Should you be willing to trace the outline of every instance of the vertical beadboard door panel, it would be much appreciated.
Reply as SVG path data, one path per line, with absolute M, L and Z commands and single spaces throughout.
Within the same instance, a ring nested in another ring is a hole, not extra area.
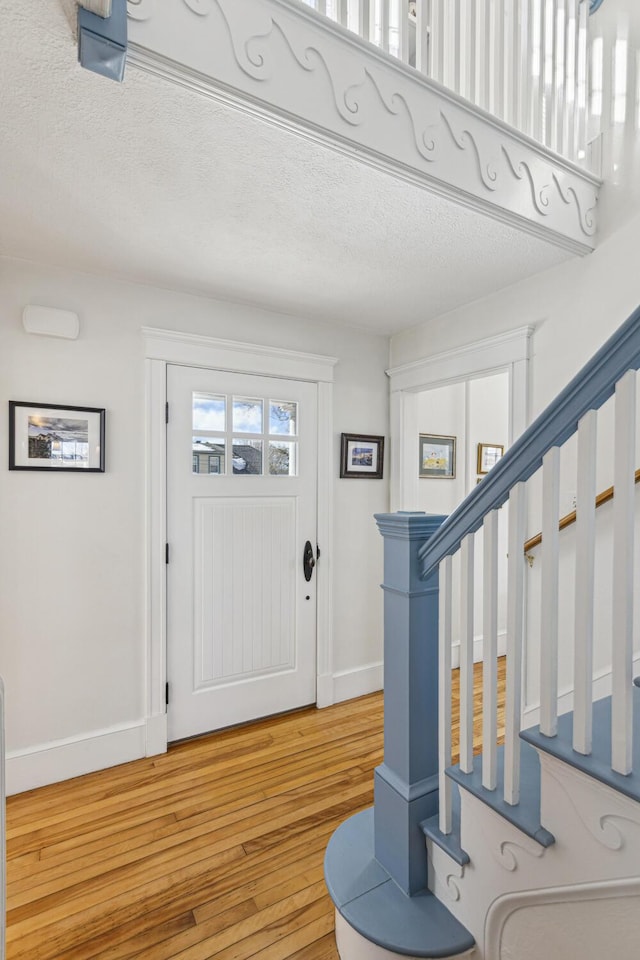
M 170 365 L 168 371 L 169 421 L 167 431 L 167 526 L 169 547 L 167 577 L 167 674 L 169 683 L 168 740 L 176 740 L 313 703 L 316 697 L 316 567 L 307 582 L 303 570 L 303 551 L 308 539 L 316 556 L 317 504 L 317 385 L 313 383 Z

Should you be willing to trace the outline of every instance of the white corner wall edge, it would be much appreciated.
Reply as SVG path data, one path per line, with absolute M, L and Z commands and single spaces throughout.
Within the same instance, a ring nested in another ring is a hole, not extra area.
M 9 751 L 6 755 L 6 773 L 7 795 L 12 795 L 139 759 L 160 751 L 153 749 L 160 735 L 158 728 L 165 721 L 164 717 L 153 717 L 148 720 L 141 720 L 95 731 L 76 737 L 59 740 L 34 746 L 24 750 Z
M 30 334 L 48 336 L 74 340 L 78 337 L 80 328 L 78 315 L 74 312 L 46 306 L 32 304 L 26 306 L 23 311 L 23 326 L 26 332 Z

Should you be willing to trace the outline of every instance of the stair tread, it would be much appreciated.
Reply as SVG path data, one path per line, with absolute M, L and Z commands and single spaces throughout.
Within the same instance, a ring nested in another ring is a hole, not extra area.
M 426 838 L 431 840 L 442 849 L 457 863 L 462 867 L 471 861 L 469 856 L 461 846 L 460 837 L 460 821 L 461 817 L 460 810 L 460 799 L 458 785 L 454 783 L 452 787 L 452 829 L 450 834 L 443 834 L 440 829 L 438 814 L 423 821 L 420 825 Z
M 526 730 L 521 733 L 521 738 L 529 744 L 567 763 L 634 800 L 640 801 L 640 689 L 634 686 L 633 695 L 633 729 L 639 733 L 634 737 L 633 752 L 633 773 L 624 776 L 611 770 L 611 697 L 604 698 L 593 703 L 593 733 L 592 754 L 585 756 L 573 750 L 573 711 L 558 717 L 558 732 L 556 737 L 548 737 L 542 734 L 538 726 Z
M 409 956 L 435 958 L 456 957 L 470 950 L 476 944 L 473 936 L 429 890 L 408 897 L 374 857 L 373 807 L 346 820 L 331 837 L 325 856 L 325 878 L 330 895 L 337 909 L 351 927 L 370 941 L 388 950 Z
M 520 802 L 516 805 L 507 804 L 503 796 L 504 772 L 504 747 L 499 747 L 497 754 L 497 786 L 495 790 L 488 790 L 482 784 L 481 757 L 475 758 L 473 773 L 463 773 L 458 765 L 447 769 L 446 773 L 457 783 L 490 807 L 523 832 L 542 846 L 547 847 L 555 842 L 554 836 L 542 826 L 540 816 L 540 767 L 539 758 L 534 748 L 527 743 L 521 741 Z

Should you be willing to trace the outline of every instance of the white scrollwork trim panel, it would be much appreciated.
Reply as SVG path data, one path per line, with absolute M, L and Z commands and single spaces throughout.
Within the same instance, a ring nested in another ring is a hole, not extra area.
M 588 252 L 595 244 L 598 181 L 442 87 L 306 7 L 286 0 L 135 0 L 129 0 L 129 62 L 181 84 L 351 153 L 396 175 L 577 252 Z

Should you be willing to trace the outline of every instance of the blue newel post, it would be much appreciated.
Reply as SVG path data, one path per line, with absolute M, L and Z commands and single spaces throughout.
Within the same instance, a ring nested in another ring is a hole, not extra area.
M 446 517 L 418 513 L 376 514 L 378 526 L 384 541 L 384 761 L 375 771 L 374 807 L 356 814 L 342 823 L 330 838 L 325 857 L 325 882 L 336 909 L 336 938 L 341 960 L 367 960 L 367 942 L 384 948 L 399 957 L 459 957 L 474 946 L 474 938 L 428 889 L 427 849 L 420 823 L 438 812 L 438 572 L 421 581 L 418 551 L 437 531 Z
M 405 893 L 410 895 L 427 887 L 427 856 L 424 835 L 418 826 L 420 822 L 437 813 L 438 807 L 438 571 L 434 571 L 425 581 L 420 579 L 419 548 L 436 533 L 446 517 L 421 513 L 376 514 L 376 520 L 384 542 L 384 762 L 375 771 L 374 804 L 375 857 Z

